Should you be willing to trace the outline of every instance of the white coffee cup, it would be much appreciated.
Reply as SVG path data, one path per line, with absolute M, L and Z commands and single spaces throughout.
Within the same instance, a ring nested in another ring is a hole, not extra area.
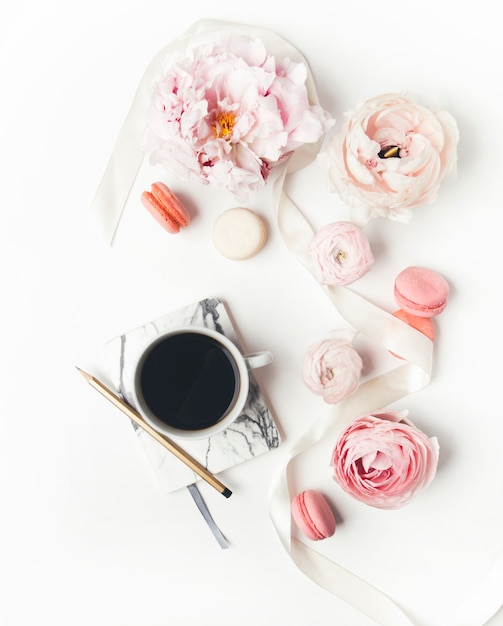
M 247 401 L 249 389 L 249 370 L 267 365 L 272 361 L 272 353 L 265 351 L 243 356 L 234 343 L 221 333 L 205 327 L 187 326 L 170 330 L 154 338 L 142 350 L 135 364 L 132 395 L 136 408 L 145 421 L 159 432 L 169 437 L 188 439 L 198 439 L 208 437 L 222 431 L 235 421 L 241 413 Z

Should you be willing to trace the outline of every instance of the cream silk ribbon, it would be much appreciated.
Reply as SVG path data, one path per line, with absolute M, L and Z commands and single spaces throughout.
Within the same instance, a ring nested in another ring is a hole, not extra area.
M 292 560 L 301 571 L 323 588 L 342 599 L 383 626 L 413 626 L 413 621 L 386 595 L 365 581 L 314 550 L 292 535 L 291 501 L 294 494 L 290 492 L 288 472 L 296 457 L 325 437 L 329 437 L 335 443 L 339 434 L 352 420 L 363 414 L 376 411 L 426 386 L 431 381 L 433 343 L 425 336 L 345 287 L 323 287 L 341 316 L 357 330 L 381 346 L 403 357 L 406 361 L 398 367 L 365 382 L 352 394 L 333 407 L 333 412 L 313 425 L 291 445 L 284 461 L 272 483 L 269 498 L 269 513 L 281 542 Z M 484 625 L 501 607 L 503 571 L 503 555 L 495 555 L 492 566 L 470 596 L 466 597 L 455 610 L 452 623 L 462 626 Z M 305 217 L 283 191 L 283 184 L 279 183 L 274 189 L 279 229 L 288 248 L 308 270 L 313 271 L 309 253 L 309 246 L 314 236 L 314 232 Z
M 310 548 L 292 536 L 288 471 L 296 456 L 325 437 L 335 438 L 342 429 L 357 416 L 380 409 L 427 385 L 431 378 L 432 342 L 421 334 L 345 287 L 328 287 L 326 293 L 342 317 L 357 330 L 384 348 L 401 355 L 405 360 L 399 367 L 365 382 L 350 396 L 334 407 L 333 414 L 310 427 L 289 449 L 284 461 L 271 485 L 269 504 L 270 517 L 283 546 L 297 567 L 320 586 L 384 626 L 412 626 L 413 622 L 390 598 L 368 583 Z M 211 20 L 201 20 L 193 25 L 185 34 L 165 47 L 154 57 L 142 77 L 128 114 L 119 135 L 91 206 L 91 211 L 106 242 L 112 243 L 131 189 L 145 157 L 141 149 L 152 85 L 173 58 L 190 47 L 212 41 L 224 30 L 260 38 L 271 53 L 304 63 L 308 71 L 307 86 L 312 103 L 319 104 L 313 79 L 306 61 L 296 48 L 271 31 L 251 26 Z M 320 146 L 316 144 L 300 147 L 286 165 L 279 167 L 271 181 L 274 205 L 277 213 L 278 227 L 287 247 L 311 271 L 308 249 L 314 234 L 307 220 L 283 191 L 285 177 L 305 166 L 315 158 Z M 483 586 L 480 596 L 487 600 L 487 588 Z
M 325 437 L 330 437 L 335 442 L 339 433 L 354 419 L 363 414 L 374 412 L 426 386 L 431 378 L 432 354 L 433 344 L 428 338 L 345 287 L 327 287 L 326 293 L 343 318 L 357 330 L 383 347 L 401 355 L 406 361 L 397 368 L 366 381 L 351 395 L 333 407 L 333 413 L 315 423 L 291 446 L 284 462 L 272 484 L 269 499 L 269 513 L 283 546 L 299 569 L 319 585 L 347 602 L 379 623 L 388 626 L 412 626 L 413 622 L 407 616 L 389 597 L 368 583 L 317 552 L 292 536 L 291 514 L 290 509 L 292 496 L 296 495 L 289 492 L 288 469 L 297 456 Z M 314 236 L 314 232 L 302 214 L 295 205 L 278 186 L 276 190 L 279 229 L 288 248 L 308 269 L 312 270 L 309 254 L 309 245 Z

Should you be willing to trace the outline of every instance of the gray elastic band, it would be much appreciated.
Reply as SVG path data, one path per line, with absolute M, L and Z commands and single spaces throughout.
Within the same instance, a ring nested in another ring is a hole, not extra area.
M 223 550 L 229 548 L 229 543 L 213 519 L 208 508 L 195 484 L 189 484 L 187 488 L 195 502 L 207 524 Z

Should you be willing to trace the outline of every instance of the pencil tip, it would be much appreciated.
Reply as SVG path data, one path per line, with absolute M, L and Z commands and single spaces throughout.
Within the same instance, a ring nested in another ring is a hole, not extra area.
M 86 372 L 77 366 L 75 366 L 78 372 L 80 372 L 82 375 L 86 380 L 90 380 L 91 376 Z

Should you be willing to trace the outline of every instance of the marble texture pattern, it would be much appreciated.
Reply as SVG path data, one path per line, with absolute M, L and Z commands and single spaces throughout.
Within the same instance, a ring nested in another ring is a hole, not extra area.
M 247 403 L 237 420 L 224 431 L 211 437 L 199 440 L 182 441 L 184 449 L 214 474 L 263 454 L 278 447 L 280 443 L 280 435 L 270 409 L 252 372 L 250 372 L 250 386 Z M 134 361 L 144 345 L 154 337 L 176 326 L 196 325 L 211 328 L 225 335 L 242 349 L 224 302 L 217 298 L 207 298 L 118 336 L 106 344 L 105 349 L 109 363 L 112 381 L 118 392 L 128 403 L 134 406 L 131 394 Z M 133 425 L 140 442 L 164 492 L 168 493 L 198 481 L 199 477 L 170 453 L 141 428 Z

